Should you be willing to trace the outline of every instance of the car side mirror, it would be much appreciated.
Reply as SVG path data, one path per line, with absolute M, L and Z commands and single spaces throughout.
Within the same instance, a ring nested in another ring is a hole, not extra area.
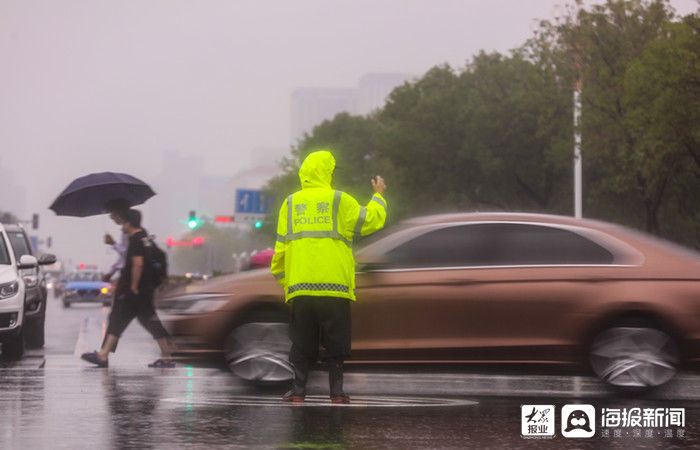
M 57 259 L 55 255 L 51 254 L 44 254 L 39 258 L 38 263 L 40 265 L 48 265 L 56 263 Z
M 37 258 L 31 255 L 22 255 L 18 263 L 18 268 L 21 269 L 27 269 L 34 268 L 38 266 L 38 262 Z

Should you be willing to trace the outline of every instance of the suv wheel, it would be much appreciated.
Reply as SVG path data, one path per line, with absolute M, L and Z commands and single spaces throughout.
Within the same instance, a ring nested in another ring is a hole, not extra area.
M 16 336 L 5 339 L 2 344 L 2 358 L 10 360 L 18 360 L 22 358 L 24 354 L 24 324 Z
M 650 325 L 636 324 L 631 323 L 616 325 L 605 330 L 594 338 L 590 351 L 590 361 L 592 370 L 604 381 L 616 387 L 649 388 L 662 385 L 671 379 L 677 372 L 680 359 L 679 349 L 673 338 L 667 333 Z
M 25 325 L 26 330 L 24 331 L 25 337 L 25 341 L 27 348 L 40 348 L 44 346 L 45 342 L 45 316 L 43 313 L 40 318 L 39 316 L 33 320 L 28 320 Z

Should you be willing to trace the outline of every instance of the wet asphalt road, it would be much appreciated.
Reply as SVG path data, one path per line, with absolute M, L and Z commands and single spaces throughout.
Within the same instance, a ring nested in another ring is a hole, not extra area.
M 207 447 L 252 448 L 689 448 L 700 445 L 700 375 L 683 373 L 664 389 L 642 397 L 611 392 L 590 376 L 479 373 L 450 370 L 428 371 L 356 368 L 346 376 L 346 389 L 354 399 L 352 405 L 329 405 L 325 372 L 313 372 L 309 388 L 311 395 L 303 405 L 289 405 L 278 401 L 286 386 L 259 387 L 244 383 L 217 367 L 199 367 L 184 363 L 173 369 L 148 369 L 147 364 L 158 357 L 157 346 L 135 320 L 127 330 L 108 369 L 97 369 L 79 360 L 79 353 L 98 347 L 109 309 L 96 305 L 77 305 L 65 310 L 51 297 L 47 313 L 47 346 L 42 350 L 29 352 L 21 362 L 0 363 L 0 448 L 203 448 Z M 565 439 L 557 422 L 555 438 L 548 440 L 527 440 L 521 436 L 521 404 L 554 405 L 558 422 L 561 406 L 571 403 L 591 404 L 598 408 L 685 408 L 685 427 L 645 427 L 636 436 L 633 428 L 597 429 L 594 439 Z

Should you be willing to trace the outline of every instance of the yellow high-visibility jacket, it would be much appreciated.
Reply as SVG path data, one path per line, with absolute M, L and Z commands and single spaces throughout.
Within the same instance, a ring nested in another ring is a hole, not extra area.
M 355 263 L 352 251 L 353 236 L 366 235 L 383 228 L 386 217 L 386 200 L 377 192 L 364 208 L 349 194 L 331 189 L 332 174 L 335 168 L 335 159 L 329 151 L 318 151 L 308 155 L 300 167 L 299 173 L 302 189 L 291 195 L 284 201 L 279 214 L 275 250 L 270 271 L 284 288 L 286 302 L 297 296 L 326 296 L 347 298 L 355 301 Z

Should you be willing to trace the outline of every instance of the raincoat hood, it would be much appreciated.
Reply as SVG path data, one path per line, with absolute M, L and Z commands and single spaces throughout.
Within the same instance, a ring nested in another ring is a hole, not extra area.
M 300 168 L 299 173 L 302 189 L 311 188 L 331 188 L 332 175 L 335 168 L 335 160 L 332 154 L 327 150 L 310 153 L 304 160 Z

